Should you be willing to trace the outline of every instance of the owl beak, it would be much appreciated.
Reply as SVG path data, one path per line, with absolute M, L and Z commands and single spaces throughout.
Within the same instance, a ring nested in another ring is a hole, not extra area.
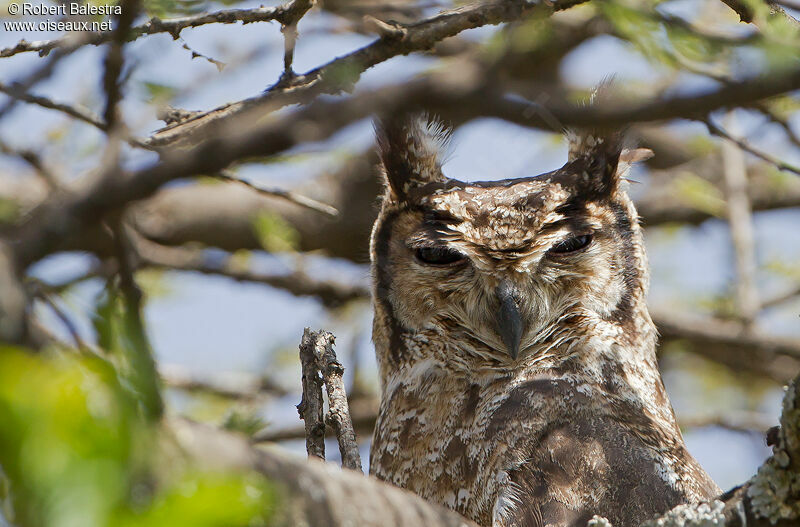
M 519 308 L 514 292 L 513 286 L 505 280 L 500 283 L 496 289 L 496 294 L 500 302 L 500 307 L 497 317 L 497 322 L 499 333 L 506 347 L 507 351 L 513 360 L 517 359 L 520 349 L 520 344 L 523 332 L 523 323 Z

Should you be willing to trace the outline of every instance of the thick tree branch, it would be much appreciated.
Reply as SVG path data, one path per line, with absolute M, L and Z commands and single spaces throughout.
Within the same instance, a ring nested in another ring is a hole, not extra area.
M 272 521 L 275 526 L 288 526 L 302 525 L 337 527 L 478 527 L 474 523 L 447 509 L 429 503 L 410 492 L 349 470 L 342 470 L 332 464 L 311 459 L 306 461 L 285 453 L 278 447 L 254 448 L 243 439 L 209 427 L 182 420 L 169 420 L 167 426 L 182 448 L 199 466 L 215 469 L 233 469 L 256 470 L 277 486 L 280 502 Z
M 340 525 L 373 526 L 475 526 L 470 522 L 451 512 L 426 502 L 410 493 L 363 476 L 312 460 L 305 462 L 289 457 L 276 448 L 257 450 L 229 434 L 185 421 L 173 420 L 167 423 L 179 443 L 200 465 L 258 470 L 280 488 L 281 503 L 279 525 L 311 524 L 335 527 Z M 754 477 L 744 485 L 725 493 L 711 503 L 681 505 L 656 519 L 645 522 L 641 527 L 679 527 L 706 525 L 725 525 L 730 527 L 765 526 L 787 527 L 795 525 L 800 515 L 800 492 L 796 484 L 800 470 L 800 375 L 788 387 L 784 398 L 781 426 L 777 433 L 772 457 L 765 462 Z M 595 526 L 610 526 L 606 520 L 596 517 L 588 524 Z
M 128 203 L 147 197 L 168 181 L 193 175 L 215 173 L 235 161 L 254 156 L 268 156 L 288 149 L 301 141 L 321 141 L 351 122 L 363 119 L 376 112 L 398 112 L 416 108 L 428 108 L 445 116 L 463 120 L 479 116 L 494 116 L 520 124 L 549 128 L 555 122 L 575 126 L 618 126 L 638 121 L 651 121 L 705 114 L 715 108 L 744 104 L 789 90 L 800 83 L 800 69 L 767 78 L 751 79 L 723 87 L 711 93 L 697 96 L 682 96 L 619 108 L 583 108 L 558 102 L 546 108 L 523 101 L 509 99 L 487 89 L 481 84 L 470 86 L 461 79 L 454 79 L 445 74 L 431 75 L 404 85 L 380 89 L 340 101 L 317 101 L 297 111 L 267 122 L 232 119 L 228 124 L 235 126 L 205 139 L 194 147 L 166 152 L 162 156 L 162 161 L 148 168 L 134 172 L 101 174 L 55 206 L 53 200 L 39 209 L 20 233 L 15 248 L 22 269 L 52 249 L 66 234 L 66 226 L 84 228 L 88 222 Z M 302 138 L 290 130 L 304 130 Z

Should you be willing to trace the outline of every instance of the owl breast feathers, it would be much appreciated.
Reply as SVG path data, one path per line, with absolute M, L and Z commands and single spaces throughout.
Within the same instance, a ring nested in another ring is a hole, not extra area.
M 375 314 L 373 332 L 381 379 L 382 399 L 372 445 L 370 469 L 374 475 L 456 510 L 484 526 L 582 526 L 597 513 L 619 527 L 635 525 L 678 504 L 712 498 L 720 491 L 687 451 L 654 360 L 656 333 L 644 302 L 649 272 L 635 209 L 623 188 L 623 172 L 644 152 L 624 150 L 619 134 L 575 135 L 567 165 L 555 171 L 530 178 L 468 183 L 443 177 L 440 156 L 450 134 L 449 128 L 424 116 L 406 116 L 380 122 L 377 127 L 378 144 L 387 184 L 381 211 L 373 229 L 371 244 Z

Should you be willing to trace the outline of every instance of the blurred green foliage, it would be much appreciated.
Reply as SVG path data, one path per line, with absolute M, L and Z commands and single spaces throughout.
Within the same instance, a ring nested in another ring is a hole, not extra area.
M 16 220 L 19 215 L 19 206 L 17 202 L 13 200 L 4 198 L 0 198 L 0 224 L 11 223 Z
M 684 171 L 677 177 L 671 185 L 674 190 L 674 194 L 683 202 L 689 206 L 717 217 L 722 217 L 725 213 L 725 204 L 724 197 L 719 189 L 710 182 L 688 171 Z
M 266 421 L 254 411 L 248 411 L 232 408 L 226 414 L 223 419 L 221 427 L 226 430 L 234 432 L 238 432 L 248 436 L 252 436 L 267 426 Z
M 269 252 L 282 252 L 293 251 L 297 249 L 299 242 L 299 235 L 292 225 L 291 225 L 278 215 L 274 213 L 266 211 L 262 211 L 253 218 L 253 226 L 260 243 L 265 250 Z
M 5 347 L 0 349 L 0 459 L 5 476 L 4 510 L 10 521 L 19 526 L 64 527 L 137 526 L 267 526 L 274 499 L 270 485 L 258 474 L 187 472 L 159 482 L 156 468 L 162 463 L 157 424 L 143 418 L 139 403 L 130 391 L 123 387 L 112 364 L 97 356 L 81 356 L 71 351 L 56 351 L 36 355 L 22 350 Z
M 138 305 L 109 285 L 99 301 L 94 322 L 100 345 L 108 357 L 66 349 L 53 349 L 36 354 L 21 349 L 0 346 L 0 498 L 5 517 L 18 527 L 123 527 L 132 526 L 253 527 L 269 525 L 270 512 L 274 507 L 274 493 L 270 484 L 258 473 L 199 472 L 179 456 L 166 456 L 168 436 L 161 433 L 162 404 L 157 375 L 145 332 L 142 328 Z M 245 427 L 247 419 L 233 419 L 240 422 L 236 429 Z
M 35 356 L 20 350 L 5 348 L 0 351 L 0 463 L 10 482 L 10 498 L 14 516 L 11 520 L 16 524 L 30 526 L 103 526 L 121 507 L 141 468 L 135 460 L 134 450 L 153 441 L 147 427 L 135 425 L 137 413 L 134 402 L 121 388 L 110 364 L 98 358 L 78 358 L 67 355 Z
M 119 372 L 122 385 L 129 390 L 139 403 L 145 418 L 154 419 L 159 418 L 163 410 L 163 406 L 158 385 L 158 377 L 150 346 L 142 324 L 139 306 L 124 295 L 120 294 L 113 285 L 109 285 L 96 308 L 93 320 L 100 347 L 109 353 Z
M 744 35 L 736 31 L 726 31 L 723 27 L 707 30 L 701 13 L 692 23 L 668 14 L 659 8 L 658 2 L 635 2 L 627 0 L 597 2 L 598 9 L 614 28 L 614 33 L 636 48 L 641 54 L 657 66 L 698 73 L 724 75 L 735 71 L 744 51 L 758 53 L 763 73 L 793 66 L 800 57 L 800 42 L 798 28 L 786 17 L 774 15 L 768 4 L 759 0 L 749 0 L 745 2 L 753 13 L 758 32 Z

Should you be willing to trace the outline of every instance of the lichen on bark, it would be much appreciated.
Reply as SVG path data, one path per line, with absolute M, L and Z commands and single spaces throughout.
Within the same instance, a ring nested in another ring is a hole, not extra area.
M 747 493 L 755 517 L 765 518 L 774 524 L 781 520 L 793 520 L 800 519 L 800 450 L 800 409 L 798 405 L 798 377 L 788 386 L 784 397 L 780 429 L 777 442 L 773 447 L 773 454 L 759 469 L 757 474 L 752 478 Z

